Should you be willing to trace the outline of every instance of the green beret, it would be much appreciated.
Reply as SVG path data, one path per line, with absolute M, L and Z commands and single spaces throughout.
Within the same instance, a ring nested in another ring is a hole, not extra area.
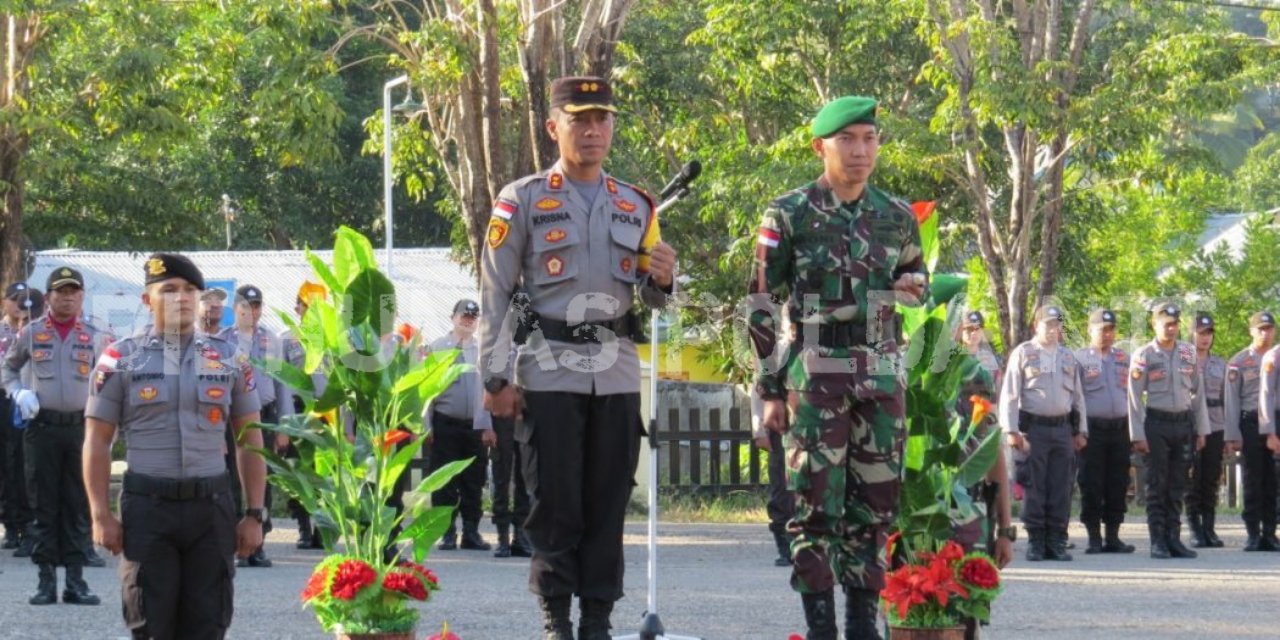
M 816 138 L 825 138 L 831 136 L 850 124 L 876 124 L 877 102 L 874 98 L 858 96 L 845 96 L 832 101 L 825 105 L 818 113 L 814 119 L 811 127 L 812 135 Z

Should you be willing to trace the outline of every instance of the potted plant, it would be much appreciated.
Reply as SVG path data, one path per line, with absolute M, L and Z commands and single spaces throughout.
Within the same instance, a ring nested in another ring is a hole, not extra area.
M 314 300 L 300 320 L 281 314 L 305 351 L 305 365 L 299 368 L 274 358 L 259 364 L 301 396 L 306 410 L 262 428 L 288 436 L 296 445 L 299 457 L 290 460 L 270 450 L 260 450 L 274 474 L 269 479 L 312 514 L 329 555 L 317 567 L 300 595 L 304 604 L 313 608 L 324 630 L 345 638 L 412 638 L 419 615 L 412 603 L 426 601 L 440 586 L 435 575 L 420 564 L 447 527 L 453 506 L 427 506 L 411 499 L 400 510 L 398 486 L 423 442 L 422 412 L 426 402 L 448 387 L 464 369 L 455 363 L 456 352 L 436 352 L 419 361 L 414 349 L 395 335 L 396 298 L 394 285 L 378 270 L 370 242 L 357 232 L 343 226 L 337 233 L 332 267 L 308 251 L 307 259 L 332 296 Z M 414 491 L 421 496 L 439 489 L 471 462 L 466 460 L 445 466 L 421 481 Z M 310 375 L 321 367 L 327 378 L 322 390 L 317 389 Z M 401 542 L 412 559 L 402 557 Z
M 980 621 L 988 621 L 991 604 L 1002 589 L 999 571 L 989 556 L 979 552 L 967 553 L 954 541 L 946 541 L 938 552 L 920 550 L 911 555 L 907 563 L 887 574 L 886 587 L 881 594 L 889 621 L 891 640 L 963 640 L 965 636 L 964 620 L 968 618 Z M 894 552 L 892 540 L 888 552 Z

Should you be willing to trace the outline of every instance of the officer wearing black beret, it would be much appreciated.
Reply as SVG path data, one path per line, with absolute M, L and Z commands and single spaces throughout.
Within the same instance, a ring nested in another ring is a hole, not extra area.
M 120 569 L 124 618 L 135 639 L 223 638 L 232 618 L 234 554 L 247 555 L 261 545 L 265 462 L 249 448 L 262 447 L 261 431 L 247 428 L 260 418 L 252 366 L 236 364 L 235 347 L 217 338 L 196 334 L 197 298 L 205 283 L 199 269 L 184 255 L 158 253 L 145 262 L 145 289 L 141 301 L 153 312 L 153 325 L 144 332 L 107 346 L 94 369 L 88 404 L 84 468 L 92 514 L 94 542 L 123 557 Z M 111 511 L 108 496 L 112 442 L 118 427 L 126 445 L 127 468 L 120 500 L 120 520 Z M 223 451 L 228 423 L 236 429 L 238 466 L 248 506 L 238 523 Z

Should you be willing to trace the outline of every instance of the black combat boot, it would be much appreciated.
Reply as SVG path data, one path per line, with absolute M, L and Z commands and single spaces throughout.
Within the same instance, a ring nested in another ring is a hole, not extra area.
M 1280 539 L 1277 539 L 1276 532 L 1276 521 L 1268 521 L 1264 519 L 1260 529 L 1260 543 L 1259 550 L 1270 551 L 1280 551 Z
M 1157 559 L 1167 559 L 1171 557 L 1167 541 L 1165 529 L 1159 525 L 1149 524 L 1150 548 L 1150 557 Z
M 580 617 L 577 636 L 578 640 L 611 640 L 610 630 L 611 624 L 609 619 L 614 605 L 613 601 L 591 598 L 580 598 Z
M 83 578 L 82 567 L 77 565 L 66 566 L 65 588 L 62 594 L 63 602 L 69 604 L 92 605 L 100 605 L 100 598 L 91 592 Z
M 773 535 L 778 556 L 774 561 L 774 565 L 780 567 L 792 566 L 792 560 L 790 550 L 790 543 L 789 536 L 784 532 L 780 532 L 774 531 Z
M 102 568 L 106 566 L 106 562 L 96 551 L 92 543 L 90 543 L 84 548 L 85 561 L 84 566 L 95 568 Z
M 1203 525 L 1206 541 L 1210 548 L 1222 548 L 1224 544 L 1217 534 L 1215 529 L 1216 521 L 1216 513 L 1211 511 L 1203 515 Z
M 1119 537 L 1119 532 L 1121 527 L 1121 523 L 1106 523 L 1106 536 L 1104 545 L 1102 549 L 1103 553 L 1117 553 L 1126 554 L 1135 552 L 1135 546 L 1124 543 Z
M 1198 514 L 1188 514 L 1188 522 L 1192 538 L 1193 548 L 1204 548 L 1209 546 L 1204 531 L 1202 517 Z
M 574 640 L 571 616 L 571 596 L 539 597 L 539 602 L 544 620 L 544 640 Z
M 831 589 L 818 593 L 806 593 L 802 594 L 803 609 L 808 629 L 806 640 L 838 640 L 834 606 L 834 594 Z
M 1088 539 L 1088 545 L 1085 552 L 1087 554 L 1098 554 L 1103 552 L 1103 544 L 1100 526 L 1097 522 L 1085 523 Z
M 56 566 L 48 564 L 41 564 L 39 567 L 39 576 L 37 590 L 29 599 L 29 604 L 34 605 L 47 605 L 57 603 L 56 582 Z
M 879 597 L 877 591 L 870 589 L 859 589 L 844 587 L 846 599 L 844 640 L 882 640 L 877 624 Z
M 19 545 L 13 554 L 13 556 L 18 558 L 31 557 L 34 551 L 35 542 L 34 537 L 28 532 L 23 534 Z
M 1185 546 L 1180 540 L 1181 524 L 1179 523 L 1173 525 L 1167 529 L 1167 544 L 1172 558 L 1196 558 L 1198 554 Z
M 1046 548 L 1045 530 L 1042 528 L 1028 528 L 1028 545 L 1026 553 L 1026 560 L 1035 562 L 1045 560 Z
M 1260 525 L 1256 522 L 1250 522 L 1246 521 L 1247 540 L 1243 550 L 1247 552 L 1253 552 L 1265 550 L 1261 548 Z
M 442 538 L 438 548 L 444 551 L 450 551 L 458 549 L 457 540 L 457 533 L 452 521 L 442 537 Z
M 498 527 L 498 543 L 494 553 L 494 557 L 503 558 L 511 557 L 511 552 L 509 532 L 509 525 L 502 525 Z
M 249 567 L 268 568 L 273 566 L 273 562 L 265 554 L 264 546 L 260 546 L 246 559 Z
M 297 549 L 311 549 L 313 543 L 314 535 L 310 515 L 299 511 L 297 516 L 298 528 L 299 532 L 297 541 L 295 545 Z
M 478 522 L 464 522 L 463 533 L 461 539 L 460 545 L 461 549 L 486 551 L 492 549 L 491 545 L 484 540 L 478 530 Z
M 1067 551 L 1068 545 L 1068 540 L 1066 528 L 1047 530 L 1047 539 L 1045 547 L 1045 559 L 1059 561 L 1071 561 L 1074 557 Z
M 521 527 L 516 526 L 514 530 L 514 534 L 511 551 L 513 557 L 521 557 L 528 558 L 532 557 L 533 551 L 533 547 Z

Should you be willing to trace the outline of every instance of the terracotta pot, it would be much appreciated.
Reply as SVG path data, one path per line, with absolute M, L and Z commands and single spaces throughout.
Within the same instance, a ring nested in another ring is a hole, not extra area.
M 891 625 L 889 639 L 894 640 L 965 640 L 965 627 L 961 626 L 942 628 L 922 628 L 900 627 Z
M 337 640 L 414 640 L 415 636 L 415 631 L 406 631 L 404 632 L 376 633 L 346 633 L 340 632 L 336 634 Z

